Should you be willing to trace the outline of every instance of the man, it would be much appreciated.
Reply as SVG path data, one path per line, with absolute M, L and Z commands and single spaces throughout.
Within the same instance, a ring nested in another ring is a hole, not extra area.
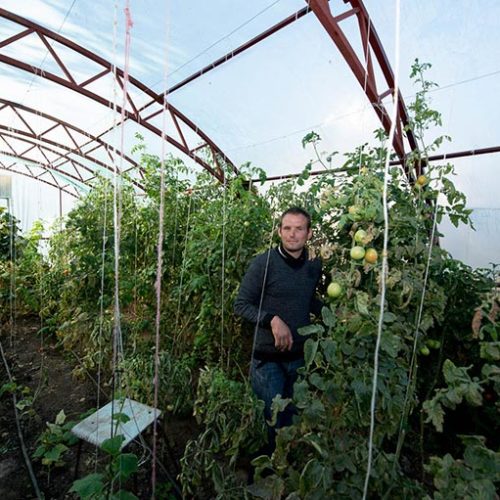
M 278 247 L 259 255 L 252 260 L 242 282 L 235 304 L 236 314 L 255 324 L 254 343 L 251 364 L 251 383 L 256 396 L 265 402 L 264 412 L 266 419 L 270 419 L 272 399 L 279 393 L 284 398 L 290 398 L 293 393 L 293 386 L 297 378 L 297 369 L 305 364 L 303 347 L 306 339 L 298 333 L 298 329 L 309 324 L 311 312 L 317 315 L 321 312 L 322 302 L 314 296 L 321 274 L 321 262 L 317 259 L 309 260 L 305 245 L 312 235 L 310 215 L 302 208 L 292 207 L 284 212 L 281 218 L 278 232 L 281 242 Z M 291 424 L 294 408 L 287 407 L 278 417 L 275 429 Z M 274 449 L 274 429 L 270 429 L 270 450 Z

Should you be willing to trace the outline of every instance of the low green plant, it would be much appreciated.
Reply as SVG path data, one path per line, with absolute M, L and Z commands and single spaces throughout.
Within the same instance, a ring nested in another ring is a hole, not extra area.
M 78 438 L 70 432 L 76 421 L 67 421 L 63 409 L 56 416 L 54 423 L 46 422 L 47 429 L 38 437 L 38 446 L 33 454 L 33 458 L 40 460 L 42 464 L 48 468 L 48 476 L 50 481 L 50 471 L 52 467 L 60 467 L 65 465 L 64 456 L 72 445 L 76 444 Z
M 486 447 L 484 436 L 459 436 L 465 448 L 463 458 L 455 459 L 451 454 L 447 454 L 443 457 L 431 457 L 430 462 L 425 468 L 433 477 L 433 483 L 436 489 L 432 498 L 436 500 L 454 500 L 458 498 L 466 500 L 493 500 L 498 498 L 497 493 L 500 482 L 500 452 L 496 452 Z
M 80 499 L 85 500 L 133 500 L 137 498 L 134 494 L 122 488 L 123 484 L 137 472 L 138 466 L 138 459 L 134 453 L 122 453 L 122 444 L 125 439 L 123 435 L 117 435 L 106 440 L 102 443 L 101 448 L 109 457 L 109 461 L 103 472 L 94 472 L 74 482 L 69 492 L 77 494 Z
M 192 359 L 187 355 L 175 359 L 169 351 L 161 351 L 159 358 L 159 400 L 163 408 L 177 415 L 186 415 L 192 412 L 195 396 L 195 387 L 193 380 Z M 125 359 L 122 363 L 121 368 L 123 373 L 122 386 L 129 397 L 150 405 L 154 403 L 154 359 L 150 353 L 140 353 L 135 356 Z
M 0 387 L 0 399 L 5 394 L 10 394 L 15 396 L 15 403 L 17 410 L 21 411 L 20 416 L 27 416 L 32 417 L 36 414 L 33 407 L 34 397 L 30 388 L 24 385 L 19 384 L 14 380 L 11 381 L 4 384 Z
M 468 405 L 483 410 L 482 417 L 494 427 L 498 418 L 500 386 L 500 344 L 499 340 L 500 324 L 497 318 L 500 311 L 500 304 L 497 292 L 492 290 L 477 309 L 472 323 L 473 337 L 479 345 L 479 362 L 466 367 L 457 366 L 450 359 L 446 359 L 443 365 L 444 386 L 435 390 L 433 397 L 423 403 L 423 409 L 427 417 L 426 422 L 431 422 L 439 433 L 443 432 L 445 417 L 452 418 L 453 413 L 459 406 Z M 498 438 L 492 434 L 488 443 L 486 437 L 475 435 L 459 435 L 463 450 L 463 458 L 457 459 L 448 453 L 442 457 L 433 456 L 425 467 L 426 472 L 432 475 L 435 488 L 434 500 L 450 500 L 456 498 L 493 500 L 497 498 L 497 492 L 500 485 L 500 452 L 494 450 L 495 446 L 493 442 Z
M 183 492 L 186 497 L 194 497 L 211 492 L 214 498 L 226 499 L 243 497 L 245 486 L 245 480 L 237 474 L 238 462 L 242 457 L 251 455 L 263 445 L 265 438 L 265 427 L 262 402 L 257 401 L 248 383 L 229 380 L 224 372 L 217 368 L 206 368 L 201 370 L 194 410 L 194 415 L 203 429 L 197 438 L 188 442 L 181 463 L 182 470 L 180 476 Z

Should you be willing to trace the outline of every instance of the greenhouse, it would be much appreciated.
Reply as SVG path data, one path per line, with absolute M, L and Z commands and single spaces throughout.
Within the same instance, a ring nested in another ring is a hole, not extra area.
M 500 488 L 500 208 L 498 167 L 500 143 L 496 125 L 500 108 L 500 3 L 489 1 L 314 0 L 178 1 L 2 0 L 0 13 L 0 492 L 3 499 L 457 499 L 497 499 Z

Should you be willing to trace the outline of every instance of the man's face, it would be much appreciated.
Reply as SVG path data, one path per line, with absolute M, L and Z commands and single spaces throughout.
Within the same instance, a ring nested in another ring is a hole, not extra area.
M 286 214 L 283 219 L 280 227 L 278 233 L 281 239 L 284 249 L 289 253 L 295 256 L 299 256 L 307 241 L 312 235 L 311 229 L 307 227 L 307 218 L 301 214 Z

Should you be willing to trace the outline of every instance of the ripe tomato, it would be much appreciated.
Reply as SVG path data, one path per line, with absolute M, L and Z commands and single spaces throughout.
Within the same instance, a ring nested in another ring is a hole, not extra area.
M 365 250 L 363 247 L 359 246 L 355 246 L 351 248 L 350 255 L 352 259 L 356 260 L 360 260 L 364 258 L 365 254 Z
M 421 175 L 417 178 L 416 182 L 419 186 L 423 187 L 424 186 L 428 183 L 428 180 L 426 176 L 425 175 Z
M 365 253 L 364 257 L 366 262 L 370 264 L 374 264 L 376 263 L 378 259 L 378 255 L 377 251 L 373 248 L 368 248 Z
M 360 229 L 355 233 L 354 238 L 355 242 L 358 243 L 363 243 L 367 235 L 366 231 L 362 230 L 364 229 Z
M 338 298 L 342 293 L 342 287 L 339 283 L 335 282 L 331 282 L 328 286 L 327 289 L 327 293 L 330 298 Z

